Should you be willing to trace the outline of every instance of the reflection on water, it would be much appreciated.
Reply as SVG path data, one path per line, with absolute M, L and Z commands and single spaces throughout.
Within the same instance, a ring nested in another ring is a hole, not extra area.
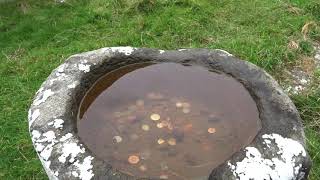
M 103 159 L 117 169 L 128 174 L 141 177 L 148 177 L 164 179 L 206 179 L 212 170 L 229 158 L 232 154 L 251 142 L 257 133 L 261 126 L 256 105 L 246 89 L 238 82 L 229 76 L 208 71 L 202 67 L 192 66 L 185 66 L 173 63 L 163 63 L 161 64 L 138 64 L 125 67 L 107 74 L 99 79 L 83 100 L 80 109 L 78 125 L 78 133 L 81 139 L 96 156 Z

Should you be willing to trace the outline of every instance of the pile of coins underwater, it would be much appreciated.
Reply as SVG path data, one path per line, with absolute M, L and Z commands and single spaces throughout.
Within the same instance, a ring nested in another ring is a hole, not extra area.
M 108 163 L 116 170 L 136 177 L 158 179 L 183 180 L 207 180 L 212 170 L 230 158 L 230 156 L 252 142 L 260 128 L 259 114 L 255 103 L 248 92 L 241 83 L 226 74 L 211 72 L 204 68 L 196 66 L 186 66 L 175 63 L 161 63 L 159 64 L 138 64 L 126 66 L 110 72 L 100 78 L 85 95 L 79 109 L 79 119 L 77 123 L 78 134 L 83 143 L 88 147 L 94 156 Z
M 125 154 L 117 152 L 116 149 L 113 153 L 114 157 L 108 159 L 114 159 L 112 164 L 117 166 L 118 169 L 132 175 L 136 174 L 129 171 L 135 169 L 141 172 L 141 177 L 147 171 L 151 171 L 151 174 L 161 179 L 166 179 L 170 178 L 177 179 L 189 179 L 170 167 L 170 160 L 166 162 L 166 158 L 174 158 L 173 162 L 179 160 L 175 164 L 183 164 L 191 168 L 195 168 L 205 166 L 210 166 L 211 163 L 199 157 L 203 153 L 208 153 L 213 148 L 213 144 L 210 144 L 210 136 L 214 136 L 217 131 L 215 124 L 220 121 L 214 114 L 210 114 L 208 109 L 199 105 L 194 105 L 186 99 L 182 98 L 168 98 L 159 93 L 148 93 L 144 99 L 139 99 L 113 113 L 113 118 L 109 120 L 115 130 L 112 140 L 114 148 L 119 149 L 124 148 L 125 144 L 131 144 L 134 142 L 148 141 L 145 147 L 140 146 L 130 153 Z M 187 148 L 188 146 L 192 146 L 197 149 L 196 153 L 184 151 L 179 152 L 179 149 Z M 198 121 L 208 121 L 205 123 L 194 123 Z M 207 119 L 203 119 L 203 114 L 207 114 Z

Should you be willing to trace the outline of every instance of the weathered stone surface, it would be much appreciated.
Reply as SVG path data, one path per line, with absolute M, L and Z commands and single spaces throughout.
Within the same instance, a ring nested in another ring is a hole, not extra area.
M 311 166 L 311 162 L 306 149 L 305 139 L 300 117 L 293 103 L 274 80 L 264 71 L 252 64 L 238 59 L 223 50 L 195 49 L 184 49 L 176 51 L 167 51 L 152 49 L 124 47 L 114 47 L 101 49 L 71 56 L 61 65 L 55 69 L 37 92 L 29 111 L 29 122 L 30 132 L 34 146 L 43 165 L 50 179 L 109 179 L 113 180 L 138 179 L 117 171 L 105 162 L 95 157 L 78 138 L 76 126 L 77 114 L 81 99 L 96 80 L 107 72 L 129 64 L 147 62 L 172 62 L 197 65 L 205 67 L 210 70 L 227 73 L 242 83 L 248 90 L 256 102 L 259 110 L 262 128 L 251 144 L 233 155 L 230 159 L 211 172 L 210 179 L 306 179 Z

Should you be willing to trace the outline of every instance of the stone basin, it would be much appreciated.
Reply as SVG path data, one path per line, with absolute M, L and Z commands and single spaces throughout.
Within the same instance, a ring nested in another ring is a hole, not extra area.
M 238 59 L 224 50 L 194 49 L 184 49 L 169 51 L 143 48 L 121 47 L 110 47 L 74 55 L 70 57 L 61 65 L 53 71 L 37 92 L 29 111 L 29 128 L 33 144 L 47 174 L 50 179 L 160 179 L 164 179 L 163 176 L 158 178 L 138 175 L 124 172 L 119 166 L 111 163 L 90 144 L 94 137 L 86 141 L 77 125 L 79 121 L 79 113 L 83 109 L 82 102 L 98 80 L 106 74 L 126 66 L 144 63 L 167 64 L 167 70 L 171 67 L 170 63 L 179 64 L 185 66 L 197 66 L 209 72 L 226 75 L 228 78 L 236 80 L 246 90 L 248 95 L 255 104 L 249 109 L 256 109 L 258 121 L 247 121 L 249 125 L 256 122 L 254 134 L 244 135 L 249 141 L 244 141 L 232 151 L 213 165 L 209 172 L 199 179 L 307 179 L 308 174 L 311 167 L 311 161 L 306 150 L 305 137 L 300 116 L 291 100 L 283 91 L 271 76 L 263 70 L 248 62 Z M 246 120 L 236 127 L 243 127 L 246 132 Z M 230 96 L 235 104 L 241 102 L 238 98 Z M 209 128 L 208 132 L 215 133 L 215 129 Z M 183 171 L 179 174 L 191 174 Z M 189 177 L 183 179 L 198 179 Z M 240 103 L 236 107 L 242 108 Z M 165 179 L 179 179 L 167 177 Z M 231 108 L 237 109 L 230 104 Z M 181 153 L 185 150 L 179 149 Z

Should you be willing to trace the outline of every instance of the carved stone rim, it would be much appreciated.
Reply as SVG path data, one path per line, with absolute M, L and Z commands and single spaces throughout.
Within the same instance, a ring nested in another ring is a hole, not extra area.
M 228 160 L 213 170 L 209 179 L 260 179 L 264 177 L 274 179 L 303 179 L 307 177 L 311 166 L 309 155 L 306 151 L 305 138 L 300 117 L 293 103 L 272 77 L 263 70 L 248 62 L 238 59 L 226 51 L 217 49 L 213 50 L 207 49 L 183 49 L 168 51 L 144 48 L 120 47 L 110 47 L 71 56 L 66 61 L 53 71 L 37 92 L 30 108 L 28 117 L 29 123 L 29 128 L 34 147 L 50 179 L 140 179 L 122 173 L 114 169 L 110 165 L 94 156 L 81 141 L 77 135 L 76 123 L 79 104 L 86 92 L 97 79 L 107 72 L 129 64 L 149 62 L 171 62 L 200 65 L 210 70 L 223 72 L 230 75 L 242 83 L 247 89 L 256 102 L 259 111 L 262 127 L 255 139 L 245 148 L 236 153 Z

